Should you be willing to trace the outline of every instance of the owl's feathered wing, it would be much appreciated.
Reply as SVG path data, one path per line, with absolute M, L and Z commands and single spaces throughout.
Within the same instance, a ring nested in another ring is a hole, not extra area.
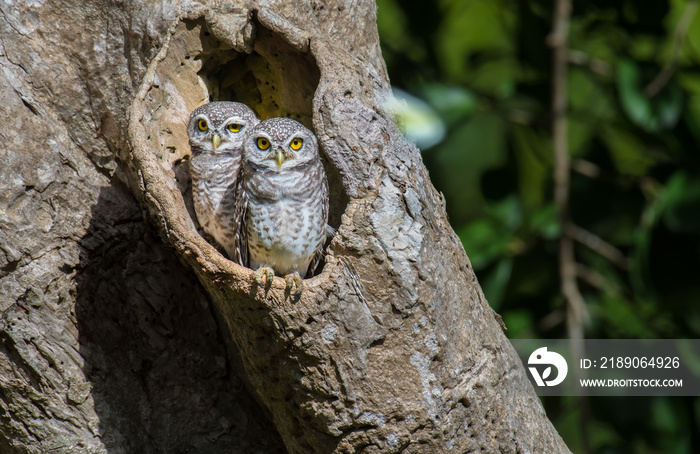
M 237 180 L 235 192 L 235 207 L 233 211 L 233 227 L 231 231 L 233 234 L 233 254 L 231 258 L 234 262 L 247 267 L 249 267 L 247 238 L 245 220 L 248 201 L 248 197 L 244 187 L 244 179 L 243 175 L 244 169 L 242 168 Z
M 305 278 L 310 278 L 315 274 L 325 254 L 325 245 L 329 239 L 333 237 L 335 233 L 335 229 L 326 223 L 325 230 L 325 237 L 318 248 L 309 265 Z M 322 219 L 328 219 L 329 205 L 329 193 L 327 179 L 324 172 L 323 174 L 322 183 L 322 196 L 324 199 L 322 206 Z
M 231 226 L 236 225 L 232 217 L 235 204 L 235 190 L 239 176 L 241 159 L 240 155 L 232 155 L 217 157 L 198 154 L 190 160 L 190 171 L 193 187 L 193 200 L 198 221 L 204 231 L 226 250 L 230 256 L 233 244 L 230 238 Z

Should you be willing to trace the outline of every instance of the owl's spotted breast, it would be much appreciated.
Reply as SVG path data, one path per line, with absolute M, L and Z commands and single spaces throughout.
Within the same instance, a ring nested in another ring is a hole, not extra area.
M 311 275 L 314 271 L 311 265 L 317 263 L 327 238 L 328 202 L 328 189 L 326 177 L 320 157 L 316 138 L 312 132 L 296 121 L 285 118 L 277 118 L 263 121 L 252 129 L 244 144 L 242 180 L 241 188 L 244 193 L 245 209 L 244 227 L 242 233 L 250 268 L 270 267 L 278 274 L 285 275 L 296 273 L 301 276 Z M 294 280 L 297 287 L 303 284 Z

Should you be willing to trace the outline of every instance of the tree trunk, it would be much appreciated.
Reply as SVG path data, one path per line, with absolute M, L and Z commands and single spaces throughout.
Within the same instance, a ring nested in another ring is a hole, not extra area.
M 442 199 L 432 186 L 417 149 L 405 141 L 382 105 L 390 88 L 376 30 L 376 6 L 370 0 L 293 2 L 257 1 L 160 3 L 154 0 L 66 2 L 33 1 L 0 3 L 1 111 L 0 230 L 0 453 L 231 453 L 331 453 L 462 452 L 545 453 L 569 452 L 545 415 L 517 357 L 484 298 L 460 242 L 448 224 Z M 186 122 L 190 111 L 210 99 L 247 102 L 263 118 L 288 115 L 313 128 L 319 138 L 331 189 L 331 223 L 339 230 L 329 245 L 322 272 L 308 281 L 300 299 L 291 296 L 277 277 L 268 291 L 255 286 L 251 271 L 229 261 L 197 233 L 189 192 Z

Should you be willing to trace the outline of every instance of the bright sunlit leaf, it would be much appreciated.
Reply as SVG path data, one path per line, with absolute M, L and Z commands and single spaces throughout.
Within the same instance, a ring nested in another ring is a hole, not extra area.
M 409 140 L 413 141 L 419 148 L 423 149 L 432 147 L 441 141 L 445 137 L 446 129 L 443 122 L 433 108 L 423 100 L 404 91 L 396 88 L 393 91 L 393 96 L 387 98 L 385 107 L 392 113 L 401 129 Z

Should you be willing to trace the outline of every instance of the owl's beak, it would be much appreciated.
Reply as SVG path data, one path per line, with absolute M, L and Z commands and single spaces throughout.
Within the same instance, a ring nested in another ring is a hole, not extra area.
M 278 149 L 275 156 L 275 161 L 277 164 L 279 169 L 281 166 L 285 159 L 285 157 L 284 153 L 282 149 Z
M 214 134 L 212 138 L 212 143 L 214 151 L 216 151 L 217 148 L 221 141 L 219 134 Z

